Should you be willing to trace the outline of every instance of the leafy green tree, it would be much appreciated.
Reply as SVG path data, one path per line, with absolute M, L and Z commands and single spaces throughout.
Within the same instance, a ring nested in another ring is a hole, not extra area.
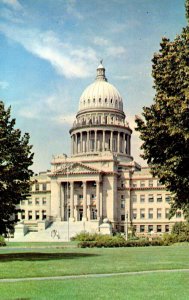
M 10 115 L 11 111 L 10 107 L 6 110 L 3 102 L 0 100 L 0 234 L 6 233 L 8 229 L 12 229 L 16 221 L 15 216 L 19 210 L 17 207 L 20 201 L 24 199 L 28 196 L 30 187 L 30 177 L 34 174 L 29 168 L 32 164 L 33 157 L 33 153 L 31 151 L 32 146 L 29 145 L 29 134 L 25 133 L 22 137 L 20 129 L 14 129 L 15 123 L 15 119 L 11 119 Z
M 172 192 L 173 198 L 171 209 L 171 217 L 177 209 L 183 209 L 186 216 L 189 214 L 189 26 L 186 26 L 178 36 L 172 41 L 164 37 L 161 42 L 159 52 L 155 54 L 153 58 L 152 73 L 154 80 L 154 87 L 156 92 L 153 104 L 149 107 L 144 107 L 142 114 L 144 118 L 136 117 L 137 129 L 143 142 L 142 146 L 143 152 L 143 157 L 147 162 L 151 168 L 153 174 L 159 177 L 161 183 L 165 185 L 170 192 Z M 185 5 L 186 9 L 186 15 L 188 21 L 189 19 L 189 0 L 187 0 Z

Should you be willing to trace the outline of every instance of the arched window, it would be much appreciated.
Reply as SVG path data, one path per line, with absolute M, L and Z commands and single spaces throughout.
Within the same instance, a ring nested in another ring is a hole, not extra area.
M 93 98 L 93 103 L 95 103 L 95 98 Z

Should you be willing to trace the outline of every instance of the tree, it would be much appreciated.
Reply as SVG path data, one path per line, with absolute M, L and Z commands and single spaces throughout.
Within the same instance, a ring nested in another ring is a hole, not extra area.
M 33 157 L 33 153 L 31 152 L 32 146 L 29 145 L 29 134 L 25 133 L 22 137 L 20 129 L 14 129 L 15 123 L 15 119 L 11 119 L 10 115 L 11 111 L 10 107 L 6 110 L 3 102 L 0 100 L 0 234 L 5 233 L 10 229 L 11 230 L 16 221 L 15 217 L 19 209 L 17 208 L 20 201 L 24 199 L 29 195 L 30 183 L 30 177 L 34 174 L 29 168 L 32 164 Z
M 149 107 L 144 107 L 142 114 L 144 118 L 136 117 L 137 129 L 143 142 L 142 147 L 144 153 L 142 156 L 147 162 L 151 168 L 152 174 L 159 177 L 161 183 L 165 185 L 170 192 L 172 192 L 173 198 L 171 206 L 171 214 L 173 215 L 177 209 L 183 209 L 184 215 L 189 215 L 189 26 L 186 26 L 178 36 L 172 41 L 164 37 L 160 44 L 161 47 L 158 53 L 155 54 L 152 60 L 152 75 L 154 79 L 154 87 L 156 92 L 153 104 Z M 187 0 L 185 5 L 186 9 L 186 15 L 188 21 L 189 19 L 189 0 Z

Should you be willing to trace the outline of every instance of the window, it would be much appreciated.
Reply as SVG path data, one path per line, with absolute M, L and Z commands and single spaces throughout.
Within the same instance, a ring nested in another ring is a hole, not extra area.
M 79 197 L 79 199 L 83 199 L 83 195 L 80 194 Z
M 28 205 L 32 205 L 32 199 L 28 199 Z
M 157 186 L 162 186 L 162 185 L 158 179 L 157 182 Z
M 38 205 L 40 204 L 39 198 L 35 198 L 35 204 Z
M 154 202 L 154 198 L 153 194 L 149 194 L 148 197 L 148 202 Z
M 161 225 L 157 225 L 157 232 L 162 232 L 162 226 Z
M 92 220 L 96 220 L 97 218 L 97 209 L 93 208 L 92 207 L 91 214 L 91 218 Z
M 124 181 L 121 181 L 121 188 L 124 188 L 125 186 L 125 185 Z
M 144 203 L 145 201 L 145 195 L 140 195 L 140 203 Z
M 137 187 L 137 181 L 133 181 L 132 183 L 132 187 Z
M 144 225 L 140 225 L 140 233 L 143 233 L 145 230 L 145 226 Z
M 125 215 L 121 215 L 121 221 L 125 221 Z
M 153 225 L 148 225 L 148 231 L 149 233 L 153 231 Z
M 177 211 L 176 214 L 176 218 L 181 218 L 181 211 Z
M 21 219 L 23 219 L 24 221 L 25 217 L 25 211 L 22 211 L 21 214 Z
M 140 187 L 145 187 L 145 181 L 140 181 Z
M 165 210 L 165 218 L 167 218 L 168 220 L 169 216 L 169 209 L 167 207 Z
M 145 218 L 145 209 L 140 209 L 140 218 L 143 219 Z
M 151 209 L 153 208 L 149 209 L 148 213 L 148 217 L 149 219 L 153 219 L 153 209 Z
M 132 197 L 132 202 L 135 203 L 137 202 L 137 197 L 138 196 L 134 195 Z
M 39 211 L 36 211 L 35 214 L 36 221 L 37 220 L 39 219 Z
M 169 225 L 165 225 L 165 232 L 169 232 Z
M 28 220 L 31 220 L 32 218 L 32 211 L 28 211 Z
M 47 187 L 46 183 L 43 183 L 42 186 L 42 190 L 45 191 L 46 191 Z
M 96 195 L 95 194 L 91 194 L 91 198 L 92 200 L 96 199 Z
M 153 187 L 153 180 L 149 180 L 149 187 Z
M 157 211 L 157 219 L 161 219 L 162 215 L 162 212 L 161 208 L 158 208 Z
M 159 194 L 157 196 L 157 202 L 162 202 L 162 196 L 163 195 Z
M 170 195 L 166 194 L 168 195 L 165 195 L 165 201 L 168 203 L 170 203 L 171 198 Z
M 124 200 L 125 196 L 126 195 L 121 195 L 121 199 Z
M 45 197 L 43 197 L 42 200 L 42 204 L 45 205 L 47 204 L 47 201 Z
M 121 209 L 124 209 L 125 207 L 125 200 L 121 200 Z
M 133 209 L 133 219 L 137 219 L 137 210 L 135 209 Z
M 46 211 L 44 210 L 42 210 L 42 220 L 46 219 Z
M 39 184 L 37 184 L 39 183 L 35 184 L 35 190 L 38 191 L 39 191 Z

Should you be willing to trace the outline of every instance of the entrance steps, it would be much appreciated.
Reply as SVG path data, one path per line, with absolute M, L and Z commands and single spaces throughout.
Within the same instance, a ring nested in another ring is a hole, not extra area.
M 28 231 L 26 235 L 20 236 L 20 235 L 10 239 L 9 240 L 13 242 L 61 242 L 68 241 L 71 239 L 70 238 L 83 231 L 90 232 L 98 232 L 99 221 L 89 221 L 81 222 L 83 221 L 72 222 L 60 221 L 58 222 L 53 222 L 45 229 L 37 231 Z

